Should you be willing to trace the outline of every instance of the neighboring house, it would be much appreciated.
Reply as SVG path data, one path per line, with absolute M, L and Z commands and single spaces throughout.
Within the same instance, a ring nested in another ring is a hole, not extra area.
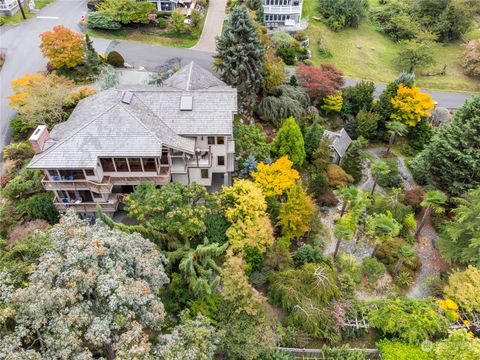
M 41 169 L 44 173 L 43 185 L 45 189 L 54 192 L 56 206 L 61 211 L 71 208 L 84 215 L 94 213 L 97 204 L 106 212 L 111 214 L 117 210 L 124 194 L 133 192 L 136 185 L 145 182 L 161 185 L 174 181 L 184 184 L 196 182 L 212 190 L 217 189 L 223 184 L 231 184 L 234 162 L 233 118 L 237 110 L 237 91 L 224 83 L 209 72 L 192 62 L 167 79 L 161 87 L 146 85 L 133 86 L 123 89 L 110 89 L 81 100 L 66 122 L 56 125 L 50 133 L 43 124 L 36 129 L 30 139 L 36 154 L 28 165 L 29 169 Z
M 165 12 L 170 12 L 175 10 L 179 4 L 179 0 L 151 0 L 149 1 L 155 5 L 156 5 L 158 11 Z
M 302 7 L 303 3 L 302 0 L 264 0 L 264 18 L 266 27 L 271 30 L 278 28 L 287 31 L 297 31 L 302 29 L 305 27 L 301 22 Z
M 15 14 L 19 9 L 18 0 L 0 0 L 0 16 L 10 16 Z M 22 0 L 21 2 L 25 7 L 26 0 Z
M 352 141 L 347 132 L 343 128 L 338 132 L 334 132 L 326 130 L 324 133 L 332 142 L 331 146 L 332 152 L 332 162 L 339 164 L 345 155 L 346 152 Z

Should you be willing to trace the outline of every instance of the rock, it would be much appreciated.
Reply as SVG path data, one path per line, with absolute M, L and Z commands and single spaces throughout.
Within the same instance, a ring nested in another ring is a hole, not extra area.
M 373 51 L 376 51 L 376 48 L 373 47 L 369 48 Z
M 124 68 L 133 68 L 133 66 L 125 62 L 124 63 Z
M 312 18 L 317 21 L 321 21 L 321 18 L 317 17 L 318 16 L 313 16 Z
M 362 49 L 364 47 L 361 45 L 356 45 L 357 50 L 358 49 Z

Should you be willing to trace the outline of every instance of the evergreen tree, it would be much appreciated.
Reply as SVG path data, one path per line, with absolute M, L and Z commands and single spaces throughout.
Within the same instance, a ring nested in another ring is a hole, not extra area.
M 87 33 L 85 36 L 85 63 L 90 72 L 96 74 L 99 72 L 99 67 L 101 63 L 99 56 L 94 47 L 92 41 Z
M 414 149 L 419 151 L 423 150 L 426 145 L 430 142 L 434 132 L 433 131 L 432 127 L 427 119 L 423 118 L 415 127 L 409 129 L 408 140 L 408 144 Z
M 273 152 L 279 157 L 286 156 L 297 166 L 302 166 L 306 156 L 303 137 L 300 129 L 294 118 L 292 117 L 286 119 L 278 132 L 272 145 Z
M 346 153 L 343 159 L 341 166 L 344 170 L 354 178 L 354 182 L 356 183 L 360 181 L 362 177 L 362 165 L 361 150 L 361 146 L 360 141 L 356 140 L 358 141 L 353 141 Z
M 219 72 L 223 81 L 237 89 L 241 99 L 247 103 L 247 106 L 253 103 L 255 94 L 259 92 L 263 82 L 263 58 L 266 51 L 261 44 L 253 21 L 250 17 L 246 7 L 240 6 L 236 6 L 233 10 L 228 24 L 223 34 L 217 41 L 217 52 L 215 60 L 215 65 Z
M 457 112 L 452 122 L 439 127 L 431 141 L 417 158 L 413 160 L 411 164 L 415 178 L 421 182 L 425 182 L 454 195 L 462 195 L 466 190 L 480 187 L 480 147 L 478 146 L 480 137 L 480 96 L 475 96 L 468 100 Z
M 257 171 L 257 162 L 254 155 L 250 154 L 244 162 L 243 164 L 243 168 L 240 172 L 239 178 L 251 178 L 251 173 Z
M 305 130 L 305 136 L 304 140 L 305 144 L 305 150 L 307 159 L 311 159 L 313 155 L 318 148 L 322 139 L 324 131 L 324 128 L 315 121 L 314 123 Z

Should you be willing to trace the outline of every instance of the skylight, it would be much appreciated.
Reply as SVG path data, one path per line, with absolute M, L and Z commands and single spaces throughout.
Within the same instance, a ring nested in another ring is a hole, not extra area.
M 192 111 L 193 107 L 193 100 L 192 96 L 181 96 L 180 106 L 180 110 L 183 111 Z

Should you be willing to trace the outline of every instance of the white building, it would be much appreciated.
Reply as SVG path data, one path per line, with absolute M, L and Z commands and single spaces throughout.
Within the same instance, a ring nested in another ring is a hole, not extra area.
M 36 153 L 28 167 L 42 170 L 45 176 L 43 180 L 44 189 L 54 192 L 56 205 L 60 212 L 72 208 L 84 215 L 94 213 L 97 205 L 109 214 L 117 210 L 124 194 L 133 192 L 136 185 L 145 182 L 161 185 L 174 181 L 184 184 L 196 182 L 211 189 L 218 188 L 220 184 L 230 184 L 234 163 L 233 118 L 237 110 L 237 92 L 210 73 L 192 62 L 167 79 L 161 87 L 142 85 L 103 91 L 80 101 L 68 120 L 55 126 L 50 133 L 45 126 L 39 126 L 29 139 Z
M 279 28 L 286 31 L 297 31 L 305 28 L 301 21 L 303 0 L 264 0 L 264 18 L 266 27 L 271 30 Z
M 18 0 L 0 0 L 0 16 L 10 16 L 14 14 L 18 11 L 19 11 L 19 7 Z M 20 0 L 23 5 L 25 8 L 27 0 Z M 27 11 L 27 8 L 23 10 Z

